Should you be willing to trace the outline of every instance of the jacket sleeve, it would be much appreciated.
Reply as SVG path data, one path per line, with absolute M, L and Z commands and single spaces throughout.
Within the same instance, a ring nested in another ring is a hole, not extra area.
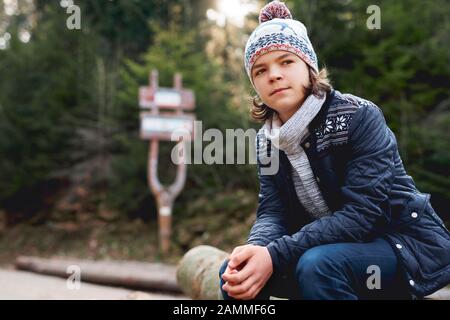
M 251 229 L 247 242 L 250 244 L 265 246 L 274 240 L 280 238 L 284 235 L 288 234 L 286 226 L 286 221 L 285 217 L 286 209 L 280 197 L 279 191 L 274 179 L 274 175 L 270 174 L 261 174 L 261 166 L 263 166 L 260 160 L 260 142 L 265 143 L 264 139 L 258 134 L 256 138 L 257 160 L 258 176 L 260 187 L 258 205 L 256 215 L 256 220 Z
M 346 165 L 345 179 L 341 189 L 341 193 L 344 199 L 342 208 L 329 216 L 323 217 L 305 226 L 291 236 L 287 235 L 273 241 L 267 246 L 272 258 L 274 269 L 280 268 L 293 261 L 297 261 L 304 252 L 310 248 L 323 244 L 343 242 L 366 242 L 375 237 L 379 231 L 390 220 L 388 198 L 394 179 L 394 156 L 396 148 L 396 140 L 390 134 L 381 110 L 376 105 L 364 105 L 355 112 L 349 128 L 349 142 L 350 158 Z

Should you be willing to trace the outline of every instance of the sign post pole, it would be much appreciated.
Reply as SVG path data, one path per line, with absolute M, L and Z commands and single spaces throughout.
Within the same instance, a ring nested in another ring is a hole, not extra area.
M 150 108 L 151 112 L 141 113 L 141 137 L 145 139 L 149 139 L 148 166 L 147 175 L 149 186 L 156 199 L 158 212 L 159 240 L 160 249 L 163 254 L 168 254 L 170 247 L 170 242 L 172 231 L 172 212 L 173 204 L 175 199 L 183 189 L 186 179 L 186 154 L 185 145 L 183 140 L 179 141 L 177 146 L 178 150 L 178 155 L 183 158 L 177 164 L 177 172 L 175 180 L 173 184 L 167 187 L 163 186 L 158 179 L 158 164 L 159 142 L 162 140 L 170 140 L 170 135 L 173 129 L 180 125 L 182 129 L 187 129 L 193 134 L 193 123 L 194 117 L 183 112 L 183 108 L 192 109 L 194 105 L 194 97 L 192 91 L 183 89 L 182 84 L 181 75 L 177 73 L 174 77 L 174 89 L 160 89 L 158 86 L 158 71 L 152 70 L 150 77 L 150 87 L 141 87 L 140 92 L 140 103 L 141 107 Z M 160 114 L 160 108 L 166 108 L 175 109 L 175 113 L 169 114 Z

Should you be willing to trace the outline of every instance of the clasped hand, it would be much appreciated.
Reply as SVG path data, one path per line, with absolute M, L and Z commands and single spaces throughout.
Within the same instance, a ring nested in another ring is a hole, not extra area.
M 272 259 L 266 247 L 258 246 L 248 244 L 250 245 L 239 246 L 235 248 L 229 257 L 228 265 L 225 271 L 222 275 L 222 278 L 225 282 L 221 289 L 226 291 L 230 297 L 241 300 L 247 300 L 254 299 L 264 286 L 272 274 L 273 272 Z

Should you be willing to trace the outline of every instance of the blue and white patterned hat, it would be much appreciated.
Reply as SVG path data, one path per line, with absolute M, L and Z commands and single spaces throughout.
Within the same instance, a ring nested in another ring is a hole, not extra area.
M 281 50 L 291 52 L 297 55 L 306 63 L 318 72 L 318 63 L 316 55 L 312 45 L 308 37 L 306 28 L 301 22 L 292 19 L 292 16 L 289 10 L 283 2 L 273 1 L 261 9 L 259 17 L 260 25 L 253 31 L 248 40 L 245 49 L 245 55 L 244 60 L 245 68 L 251 82 L 253 83 L 251 75 L 252 66 L 259 57 L 269 52 L 276 50 Z

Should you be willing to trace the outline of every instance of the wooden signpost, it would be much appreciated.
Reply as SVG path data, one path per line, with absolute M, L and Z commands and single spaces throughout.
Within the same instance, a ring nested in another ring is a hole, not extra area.
M 184 135 L 183 139 L 193 139 L 194 124 L 195 116 L 184 112 L 184 110 L 193 110 L 195 106 L 195 99 L 193 91 L 182 88 L 182 82 L 180 73 L 174 76 L 174 88 L 158 88 L 158 71 L 152 70 L 150 77 L 150 86 L 146 87 L 141 87 L 139 91 L 139 104 L 141 108 L 147 110 L 140 113 L 140 138 L 146 140 L 150 140 L 149 144 L 148 165 L 148 178 L 149 186 L 156 199 L 158 211 L 159 239 L 160 248 L 163 254 L 168 253 L 170 246 L 172 215 L 173 202 L 183 188 L 186 180 L 186 161 L 178 161 L 176 178 L 173 184 L 167 187 L 162 185 L 159 180 L 157 172 L 158 166 L 158 150 L 160 141 L 171 141 L 171 134 L 179 129 L 190 134 Z M 179 154 L 184 157 L 186 156 L 183 141 L 178 142 Z M 171 110 L 171 112 L 160 113 L 161 109 Z

